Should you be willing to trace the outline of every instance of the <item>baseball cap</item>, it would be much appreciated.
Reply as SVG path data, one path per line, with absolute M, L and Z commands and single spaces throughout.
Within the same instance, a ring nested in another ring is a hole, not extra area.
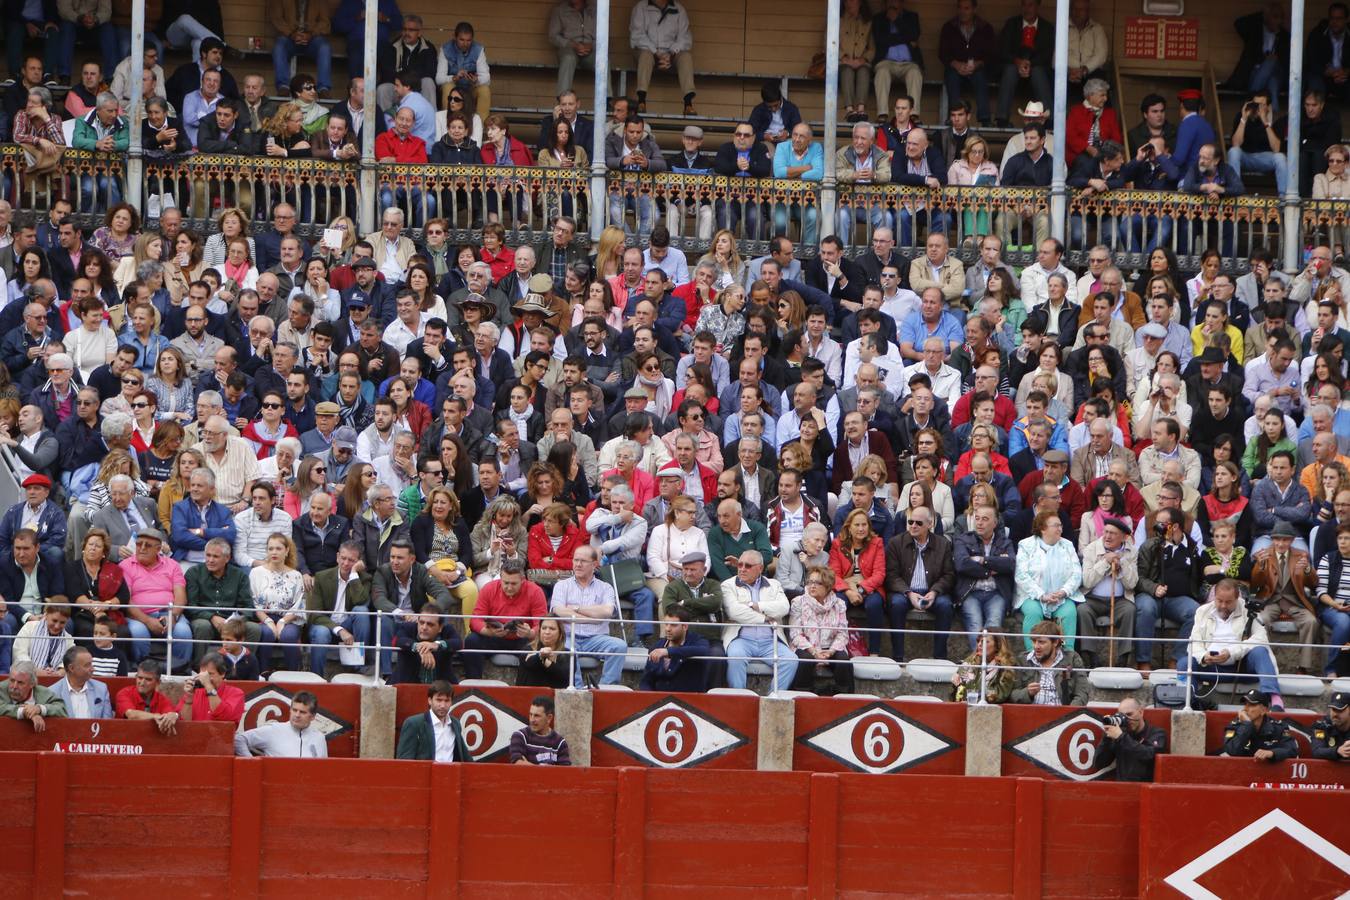
M 1249 704 L 1258 704 L 1269 707 L 1271 700 L 1269 694 L 1258 689 L 1251 689 L 1243 695 L 1243 702 Z
M 1329 708 L 1338 710 L 1345 709 L 1350 706 L 1350 692 L 1343 692 L 1334 693 L 1327 704 Z
M 332 444 L 334 448 L 347 449 L 351 450 L 355 448 L 357 438 L 357 434 L 353 428 L 344 425 L 333 432 Z
M 704 136 L 704 132 L 701 127 L 694 125 L 685 126 L 681 136 L 696 140 L 701 140 Z

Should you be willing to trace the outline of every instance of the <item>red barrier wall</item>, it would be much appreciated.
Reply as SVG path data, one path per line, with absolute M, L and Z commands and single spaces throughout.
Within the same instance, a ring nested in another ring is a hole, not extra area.
M 511 735 L 528 725 L 528 716 L 531 700 L 540 695 L 552 696 L 551 689 L 524 687 L 465 688 L 457 685 L 453 693 L 454 699 L 450 712 L 460 721 L 471 758 L 475 761 L 501 762 L 506 760 L 508 746 Z M 427 685 L 403 684 L 397 686 L 395 718 L 397 730 L 407 718 L 428 712 Z
M 1219 897 L 1334 896 L 1350 887 L 1350 824 L 1341 793 L 925 776 L 890 779 L 851 774 L 622 768 L 556 769 L 392 761 L 113 757 L 12 753 L 0 768 L 0 795 L 6 799 L 0 872 L 7 896 L 53 897 L 84 892 L 106 898 L 302 896 L 523 898 L 681 896 L 864 897 L 885 895 L 1082 898 L 1176 895 L 1165 880 L 1197 859 L 1214 867 L 1212 848 L 1255 845 L 1259 853 L 1230 852 Z
M 153 722 L 110 719 L 84 719 L 46 718 L 44 732 L 36 732 L 30 723 L 8 719 L 0 720 L 0 749 L 7 751 L 49 751 L 71 753 L 117 755 L 201 755 L 234 756 L 233 736 L 236 729 L 228 723 L 194 722 L 179 721 L 172 736 L 161 734 Z
M 1100 771 L 1094 764 L 1095 748 L 1104 735 L 1103 724 L 1105 711 L 1088 708 L 1007 704 L 1002 707 L 1002 743 L 1001 774 L 1047 777 L 1076 781 L 1092 781 L 1109 774 L 1115 766 Z M 1161 728 L 1170 736 L 1170 711 L 1165 709 L 1147 709 L 1144 715 L 1148 722 Z
M 858 772 L 873 774 L 901 773 L 959 775 L 965 773 L 964 750 L 967 707 L 963 704 L 856 700 L 835 698 L 802 698 L 795 701 L 793 769 L 797 771 Z
M 1158 758 L 1155 770 L 1155 783 L 1228 785 L 1257 788 L 1291 790 L 1330 789 L 1350 790 L 1350 766 L 1332 761 L 1301 758 L 1276 762 L 1263 762 L 1248 758 L 1163 756 Z
M 594 693 L 591 756 L 592 766 L 642 765 L 668 769 L 679 768 L 756 769 L 757 753 L 759 698 L 729 695 L 677 694 L 602 691 Z
M 245 712 L 240 726 L 249 730 L 272 721 L 284 721 L 289 717 L 290 699 L 297 691 L 306 690 L 317 696 L 319 707 L 316 722 L 327 736 L 329 757 L 352 758 L 358 757 L 361 708 L 359 685 L 309 684 L 286 684 L 257 681 L 227 681 L 245 693 Z M 122 688 L 134 684 L 134 678 L 126 677 L 103 678 L 113 699 Z M 159 752 L 197 753 L 193 747 Z

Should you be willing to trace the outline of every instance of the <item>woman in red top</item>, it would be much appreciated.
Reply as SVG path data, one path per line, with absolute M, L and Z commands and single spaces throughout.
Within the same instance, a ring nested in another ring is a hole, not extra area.
M 577 526 L 573 519 L 573 510 L 566 503 L 554 502 L 545 509 L 540 521 L 528 530 L 527 561 L 529 580 L 538 584 L 553 584 L 571 575 L 574 550 L 588 542 L 588 535 Z
M 867 510 L 855 509 L 849 513 L 844 522 L 840 534 L 831 546 L 829 566 L 836 576 L 835 591 L 843 596 L 850 609 L 863 606 L 869 627 L 876 629 L 867 634 L 869 655 L 877 655 L 880 651 L 881 629 L 885 627 L 884 610 L 885 600 L 883 589 L 886 575 L 884 541 L 874 533 Z
M 499 114 L 492 114 L 485 119 L 484 127 L 486 139 L 481 149 L 482 162 L 487 165 L 531 167 L 534 163 L 532 153 L 525 144 L 510 135 L 509 124 L 504 116 Z
M 482 228 L 482 248 L 480 252 L 480 260 L 490 265 L 492 280 L 494 284 L 500 281 L 513 271 L 515 254 L 511 248 L 505 246 L 505 230 L 500 223 L 489 222 Z
M 419 442 L 424 431 L 431 421 L 432 417 L 426 404 L 413 398 L 415 385 L 410 378 L 400 376 L 389 381 L 385 395 L 395 403 L 395 422 L 396 428 L 406 427 Z
M 130 444 L 139 453 L 147 452 L 153 440 L 156 426 L 157 398 L 152 392 L 143 389 L 131 399 L 130 405 L 133 418 L 133 425 Z
M 1124 143 L 1120 121 L 1115 109 L 1106 105 L 1109 94 L 1109 84 L 1102 79 L 1091 78 L 1083 86 L 1084 100 L 1069 110 L 1066 122 L 1066 164 L 1072 165 L 1076 157 L 1091 147 L 1094 157 L 1102 142 L 1111 141 L 1120 144 Z M 1093 138 L 1094 120 L 1098 124 L 1095 142 Z
M 954 481 L 958 481 L 970 473 L 970 463 L 974 454 L 983 453 L 988 455 L 994 470 L 1012 477 L 1007 457 L 998 452 L 998 446 L 992 425 L 975 424 L 969 432 L 970 448 L 959 458 L 957 467 L 954 473 Z

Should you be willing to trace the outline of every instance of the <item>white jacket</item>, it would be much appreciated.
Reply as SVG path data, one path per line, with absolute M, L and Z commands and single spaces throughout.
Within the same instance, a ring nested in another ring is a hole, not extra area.
M 692 49 L 692 38 L 687 14 L 684 8 L 674 0 L 670 0 L 664 11 L 651 0 L 639 0 L 633 9 L 630 19 L 630 43 L 633 51 L 646 50 L 654 53 L 674 53 L 687 52 Z
M 790 612 L 790 603 L 777 580 L 763 577 L 764 584 L 760 591 L 759 611 L 752 607 L 750 590 L 737 584 L 734 577 L 722 582 L 723 606 L 723 615 L 727 622 L 723 627 L 722 641 L 724 647 L 737 637 L 743 626 L 773 625 L 777 640 L 787 644 L 787 636 L 783 626 Z
M 1213 640 L 1218 619 L 1215 604 L 1211 601 L 1200 606 L 1195 615 L 1188 651 L 1191 658 L 1197 661 L 1203 659 Z M 1252 622 L 1250 635 L 1247 640 L 1223 646 L 1230 654 L 1232 663 L 1236 663 L 1257 646 L 1268 646 L 1268 638 L 1265 627 L 1257 616 Z M 1235 635 L 1240 638 L 1247 625 L 1247 612 L 1244 599 L 1239 596 L 1236 608 L 1231 618 Z M 1271 658 L 1274 664 L 1274 653 Z
M 709 552 L 705 533 L 701 528 L 691 527 L 683 531 L 663 523 L 654 528 L 647 546 L 647 566 L 649 575 L 653 578 L 674 578 L 678 573 L 681 559 L 689 552 L 701 552 L 706 556 Z

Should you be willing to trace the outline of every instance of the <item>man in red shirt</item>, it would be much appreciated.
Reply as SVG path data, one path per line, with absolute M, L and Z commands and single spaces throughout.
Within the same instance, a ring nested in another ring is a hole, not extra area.
M 219 653 L 211 652 L 203 656 L 196 675 L 187 681 L 180 711 L 183 717 L 193 721 L 240 722 L 244 711 L 244 695 L 240 689 L 224 683 L 229 666 Z
M 175 735 L 175 726 L 180 719 L 179 708 L 159 690 L 161 679 L 161 666 L 157 660 L 146 658 L 137 665 L 134 684 L 122 688 L 115 697 L 116 716 L 130 720 L 153 720 L 161 734 Z
M 538 627 L 539 620 L 547 614 L 545 595 L 538 585 L 526 580 L 524 565 L 520 560 L 505 560 L 502 565 L 499 579 L 485 584 L 479 595 L 461 657 L 467 678 L 481 678 L 487 657 L 493 652 L 510 652 L 526 650 Z
M 375 146 L 375 155 L 380 163 L 428 163 L 426 143 L 420 138 L 411 134 L 416 117 L 410 108 L 402 107 L 396 112 L 391 129 L 377 136 Z

